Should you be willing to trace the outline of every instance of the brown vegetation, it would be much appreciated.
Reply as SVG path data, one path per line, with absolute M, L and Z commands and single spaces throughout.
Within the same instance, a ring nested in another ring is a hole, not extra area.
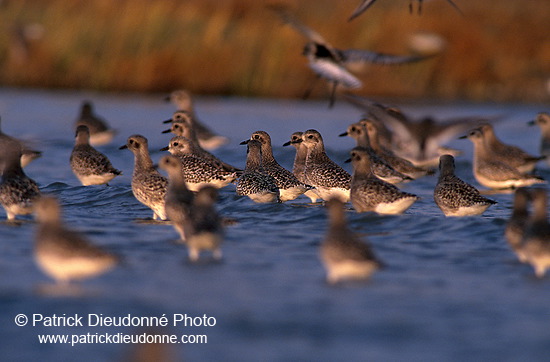
M 5 0 L 0 3 L 0 21 L 4 25 L 0 37 L 0 84 L 7 85 L 141 91 L 167 91 L 183 87 L 199 93 L 286 97 L 300 96 L 314 78 L 301 54 L 305 40 L 266 8 L 266 2 L 257 0 Z M 436 33 L 446 41 L 446 50 L 440 55 L 422 63 L 395 67 L 371 65 L 356 72 L 366 85 L 358 94 L 386 96 L 460 98 L 483 100 L 517 100 L 548 101 L 548 84 L 550 77 L 550 38 L 547 34 L 550 2 L 544 0 L 504 1 L 454 0 L 465 15 L 461 16 L 444 0 L 425 1 L 422 15 L 410 14 L 406 0 L 379 0 L 366 13 L 349 23 L 347 19 L 360 0 L 297 0 L 285 2 L 296 16 L 321 34 L 334 45 L 343 48 L 361 48 L 398 54 L 410 54 L 410 38 L 415 33 Z M 326 92 L 321 86 L 316 95 Z

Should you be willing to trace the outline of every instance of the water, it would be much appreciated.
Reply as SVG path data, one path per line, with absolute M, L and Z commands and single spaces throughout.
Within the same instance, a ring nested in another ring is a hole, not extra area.
M 26 169 L 27 174 L 39 183 L 43 191 L 59 196 L 63 204 L 66 224 L 84 233 L 96 243 L 122 256 L 125 263 L 106 275 L 84 282 L 81 295 L 48 295 L 40 291 L 53 282 L 38 269 L 31 257 L 35 226 L 29 217 L 19 227 L 0 222 L 0 354 L 3 360 L 106 360 L 115 361 L 127 356 L 132 346 L 121 344 L 38 344 L 37 334 L 65 334 L 144 333 L 143 329 L 128 327 L 79 327 L 15 326 L 14 319 L 17 314 L 70 315 L 138 316 L 168 316 L 171 325 L 174 314 L 215 317 L 215 327 L 170 326 L 155 332 L 170 334 L 207 334 L 208 344 L 179 344 L 166 347 L 180 360 L 205 361 L 247 361 L 318 360 L 380 361 L 547 360 L 550 355 L 550 278 L 536 279 L 530 266 L 519 264 L 503 238 L 504 225 L 511 212 L 512 194 L 490 195 L 498 202 L 481 217 L 445 218 L 433 202 L 432 193 L 437 177 L 426 177 L 401 187 L 423 197 L 401 216 L 346 213 L 352 227 L 370 241 L 379 257 L 389 265 L 366 284 L 328 286 L 317 254 L 327 224 L 323 206 L 306 206 L 307 197 L 282 205 L 260 205 L 235 195 L 233 185 L 222 190 L 218 206 L 221 214 L 238 222 L 227 228 L 223 262 L 188 263 L 185 248 L 173 242 L 178 236 L 170 225 L 144 222 L 153 213 L 134 199 L 130 187 L 133 159 L 129 150 L 118 150 L 129 135 L 139 133 L 149 138 L 153 160 L 158 160 L 170 137 L 162 134 L 162 120 L 169 118 L 174 108 L 162 101 L 162 96 L 124 95 L 0 89 L 0 111 L 5 132 L 30 141 L 45 154 Z M 281 147 L 293 131 L 317 128 L 324 136 L 330 157 L 342 165 L 354 141 L 336 136 L 359 117 L 359 111 L 341 102 L 331 111 L 324 102 L 310 102 L 223 98 L 200 98 L 196 107 L 200 117 L 219 132 L 231 137 L 232 143 L 214 152 L 227 162 L 243 167 L 246 148 L 237 144 L 258 129 L 271 133 L 275 155 L 282 165 L 291 168 L 295 150 Z M 70 171 L 68 159 L 73 145 L 73 122 L 83 99 L 92 99 L 98 112 L 120 131 L 113 144 L 100 148 L 125 175 L 112 180 L 110 187 L 99 186 L 81 187 Z M 403 109 L 415 115 L 433 114 L 440 117 L 503 114 L 508 116 L 495 128 L 498 136 L 535 154 L 538 148 L 538 130 L 524 125 L 541 110 L 540 106 L 484 104 L 423 104 L 407 104 Z M 449 144 L 466 152 L 457 161 L 457 175 L 477 186 L 471 172 L 471 142 L 457 139 Z M 541 174 L 550 180 L 550 172 L 542 165 Z

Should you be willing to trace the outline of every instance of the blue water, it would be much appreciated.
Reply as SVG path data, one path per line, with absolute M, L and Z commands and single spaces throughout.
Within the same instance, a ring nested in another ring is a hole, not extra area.
M 503 229 L 511 210 L 512 194 L 490 195 L 498 202 L 481 217 L 445 218 L 432 200 L 436 176 L 422 178 L 401 187 L 423 197 L 401 216 L 346 213 L 352 228 L 369 240 L 378 256 L 389 266 L 364 284 L 328 286 L 317 252 L 327 226 L 324 207 L 307 205 L 307 197 L 281 205 L 261 205 L 235 195 L 233 184 L 220 191 L 219 212 L 237 223 L 227 227 L 222 262 L 188 263 L 185 248 L 173 242 L 178 236 L 170 225 L 147 222 L 153 213 L 134 199 L 130 186 L 133 158 L 128 150 L 118 150 L 129 135 L 138 133 L 148 137 L 153 159 L 157 161 L 171 136 L 160 134 L 165 127 L 161 121 L 170 117 L 174 107 L 162 101 L 163 95 L 109 94 L 0 89 L 0 113 L 4 132 L 27 140 L 45 155 L 27 167 L 25 172 L 39 183 L 43 191 L 61 198 L 66 224 L 86 234 L 92 241 L 124 257 L 124 263 L 106 275 L 84 282 L 78 295 L 53 295 L 42 291 L 53 282 L 36 267 L 31 253 L 36 226 L 29 216 L 18 227 L 0 221 L 0 357 L 5 361 L 54 360 L 121 360 L 134 347 L 122 344 L 39 344 L 37 334 L 140 333 L 144 330 L 131 327 L 77 327 L 15 326 L 14 319 L 18 313 L 52 315 L 156 316 L 180 314 L 215 317 L 215 327 L 167 327 L 159 333 L 208 335 L 208 344 L 180 344 L 166 346 L 178 360 L 203 361 L 283 361 L 292 360 L 327 361 L 345 360 L 354 361 L 540 361 L 550 359 L 550 278 L 536 279 L 530 266 L 519 264 L 503 238 Z M 246 150 L 237 144 L 258 129 L 271 133 L 275 156 L 284 167 L 291 168 L 295 150 L 281 147 L 293 131 L 315 128 L 323 134 L 330 157 L 342 165 L 354 141 L 336 136 L 362 113 L 342 102 L 329 111 L 325 102 L 312 102 L 211 97 L 197 99 L 197 113 L 206 123 L 232 139 L 231 143 L 215 151 L 224 161 L 243 167 Z M 82 187 L 71 173 L 68 160 L 73 144 L 73 122 L 83 99 L 93 100 L 97 111 L 120 131 L 113 144 L 100 148 L 125 175 L 112 181 L 110 186 Z M 542 110 L 541 105 L 422 103 L 401 105 L 406 112 L 419 116 L 430 114 L 440 117 L 505 114 L 506 118 L 496 126 L 497 136 L 537 154 L 539 132 L 524 124 Z M 449 145 L 466 151 L 457 161 L 457 175 L 477 186 L 471 171 L 471 142 L 457 139 Z M 541 164 L 540 174 L 550 180 L 549 168 Z

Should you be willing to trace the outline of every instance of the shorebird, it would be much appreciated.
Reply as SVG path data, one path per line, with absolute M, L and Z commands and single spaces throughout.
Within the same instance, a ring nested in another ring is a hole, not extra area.
M 188 188 L 193 191 L 198 191 L 202 186 L 209 185 L 219 188 L 225 187 L 236 180 L 236 173 L 224 170 L 221 164 L 202 158 L 197 154 L 197 150 L 192 142 L 184 137 L 180 136 L 175 136 L 170 141 L 168 146 L 159 150 L 164 151 L 168 151 L 173 155 L 180 159 L 182 168 L 181 169 Z
M 1 176 L 0 183 L 0 203 L 6 211 L 8 221 L 15 220 L 17 215 L 27 215 L 32 213 L 35 201 L 40 197 L 40 191 L 37 183 L 25 174 L 21 166 L 21 144 L 15 141 L 0 143 L 0 172 Z
M 361 2 L 348 19 L 349 22 L 354 19 L 360 15 L 367 10 L 370 6 L 374 4 L 376 0 L 362 0 Z M 456 4 L 451 0 L 446 0 L 452 7 L 462 15 L 462 12 Z M 418 3 L 417 13 L 421 15 L 422 9 L 422 4 L 423 0 L 416 0 Z M 409 10 L 411 14 L 413 11 L 413 0 L 409 0 Z
M 454 157 L 451 155 L 444 155 L 440 157 L 439 172 L 439 178 L 436 186 L 434 190 L 434 200 L 436 204 L 446 216 L 467 216 L 480 215 L 490 206 L 497 203 L 494 201 L 483 197 L 477 189 L 471 185 L 465 182 L 455 175 L 455 168 Z
M 275 179 L 266 172 L 262 165 L 261 143 L 256 140 L 250 140 L 247 144 L 247 152 L 246 165 L 245 169 L 237 181 L 236 194 L 242 196 L 247 196 L 255 202 L 260 203 L 265 203 L 280 202 L 279 195 L 279 191 Z
M 514 197 L 512 214 L 506 224 L 505 233 L 504 233 L 509 245 L 516 254 L 520 262 L 524 263 L 527 261 L 523 247 L 523 240 L 525 235 L 525 231 L 529 220 L 529 211 L 528 207 L 531 199 L 531 194 L 527 188 L 518 188 L 515 192 Z
M 506 163 L 515 168 L 521 173 L 528 173 L 533 171 L 538 161 L 546 158 L 546 156 L 534 156 L 529 154 L 517 146 L 509 145 L 504 143 L 497 138 L 492 125 L 490 124 L 484 124 L 479 127 L 481 131 L 487 146 L 496 157 L 502 162 Z
M 222 258 L 222 252 L 220 246 L 223 240 L 223 229 L 220 217 L 216 210 L 215 205 L 218 196 L 218 192 L 216 188 L 209 186 L 205 186 L 198 191 L 192 205 L 192 211 L 190 215 L 191 229 L 186 242 L 189 250 L 189 257 L 191 261 L 197 261 L 201 250 L 211 250 L 214 259 L 219 260 Z
M 22 155 L 21 156 L 21 167 L 25 167 L 31 162 L 37 158 L 41 157 L 42 153 L 41 151 L 34 150 L 29 148 L 21 141 L 2 132 L 1 125 L 2 120 L 0 116 L 0 146 L 5 143 L 11 143 L 15 142 L 19 144 L 21 148 Z M 0 160 L 2 159 L 2 155 L 0 155 Z
M 531 191 L 533 210 L 532 216 L 530 217 L 523 241 L 523 248 L 525 257 L 528 263 L 532 265 L 535 270 L 536 276 L 540 278 L 544 276 L 547 269 L 550 268 L 550 225 L 548 221 L 547 210 L 547 193 L 546 189 L 532 189 Z
M 193 102 L 190 91 L 185 90 L 175 90 L 165 99 L 176 105 L 177 109 L 185 111 L 189 113 L 200 144 L 202 148 L 209 150 L 217 148 L 229 142 L 229 138 L 219 135 L 218 135 L 200 121 L 196 116 Z
M 351 180 L 351 186 L 350 199 L 354 209 L 358 212 L 365 212 L 372 211 L 381 214 L 401 214 L 420 198 L 415 195 L 399 190 L 397 187 L 378 178 L 373 173 L 371 167 L 371 163 L 368 151 L 360 147 L 355 147 L 351 152 L 351 162 L 353 166 L 353 174 Z
M 360 240 L 358 236 L 349 229 L 344 212 L 344 204 L 340 199 L 335 198 L 327 200 L 326 205 L 328 215 L 328 219 L 329 226 L 320 248 L 320 254 L 321 260 L 326 270 L 328 282 L 333 284 L 341 281 L 352 280 L 364 280 L 369 278 L 376 270 L 380 269 L 383 265 L 376 257 L 369 244 L 364 241 Z
M 372 170 L 375 176 L 387 182 L 394 184 L 414 180 L 411 177 L 400 172 L 395 169 L 383 158 L 379 156 L 371 146 L 367 130 L 363 122 L 357 122 L 348 126 L 347 131 L 339 135 L 341 137 L 348 136 L 352 138 L 356 141 L 356 146 L 364 148 L 367 151 L 371 161 Z
M 262 166 L 265 172 L 275 179 L 275 183 L 279 190 L 280 196 L 280 201 L 284 202 L 296 199 L 296 198 L 312 188 L 312 187 L 298 180 L 296 176 L 291 172 L 282 167 L 275 159 L 272 151 L 271 138 L 267 132 L 263 131 L 255 131 L 248 140 L 241 142 L 241 144 L 245 144 L 252 140 L 258 140 L 261 144 Z
M 194 196 L 193 192 L 188 189 L 182 171 L 181 161 L 176 156 L 166 155 L 159 160 L 158 167 L 167 172 L 169 181 L 167 186 L 165 200 L 165 210 L 167 218 L 170 220 L 174 228 L 180 236 L 180 241 L 186 241 L 190 228 L 191 219 L 190 218 Z
M 528 186 L 539 183 L 546 183 L 546 181 L 537 176 L 522 174 L 516 169 L 509 165 L 500 161 L 488 147 L 485 142 L 483 135 L 480 129 L 474 129 L 466 136 L 459 137 L 470 139 L 474 146 L 473 171 L 475 179 L 483 186 L 494 189 L 504 189 Z
M 269 7 L 277 13 L 284 23 L 288 24 L 295 30 L 305 37 L 308 41 L 305 46 L 303 53 L 308 59 L 310 67 L 317 76 L 317 78 L 325 78 L 332 86 L 330 101 L 330 107 L 334 104 L 336 87 L 341 86 L 348 89 L 358 89 L 362 87 L 362 82 L 348 70 L 347 66 L 351 64 L 361 64 L 370 63 L 388 65 L 411 63 L 427 59 L 432 56 L 419 56 L 415 55 L 407 56 L 401 56 L 384 54 L 366 50 L 352 49 L 343 50 L 335 48 L 331 45 L 319 34 L 296 19 L 287 12 L 284 6 L 274 6 Z M 311 91 L 311 88 L 306 94 L 306 98 Z
M 302 142 L 302 138 L 303 132 L 294 132 L 291 136 L 290 141 L 283 144 L 284 147 L 292 145 L 296 150 L 292 173 L 295 175 L 298 180 L 305 184 L 306 184 L 304 173 L 305 167 L 305 163 L 307 155 L 307 150 L 306 146 Z M 314 203 L 319 199 L 319 196 L 315 189 L 312 189 L 305 192 L 304 195 L 310 198 L 311 202 Z
M 384 160 L 397 171 L 402 173 L 414 179 L 431 174 L 433 174 L 433 172 L 429 170 L 416 166 L 411 162 L 397 155 L 390 149 L 383 147 L 381 143 L 377 128 L 374 122 L 367 119 L 364 119 L 359 122 L 365 125 L 368 135 L 370 144 L 375 153 Z
M 542 156 L 547 156 L 546 160 L 549 165 L 550 163 L 550 114 L 544 112 L 540 112 L 535 118 L 535 119 L 527 123 L 532 126 L 537 125 L 540 129 L 541 135 L 540 148 L 540 152 Z
M 106 184 L 115 177 L 121 175 L 122 172 L 114 168 L 107 156 L 98 151 L 89 144 L 90 134 L 87 126 L 81 125 L 76 128 L 76 137 L 75 144 L 70 157 L 70 163 L 72 171 L 79 180 L 85 186 Z
M 93 104 L 89 101 L 84 101 L 81 106 L 80 114 L 75 122 L 75 130 L 79 125 L 84 125 L 88 127 L 90 134 L 90 144 L 95 146 L 107 144 L 111 142 L 117 131 L 109 127 L 104 119 L 94 113 Z
M 168 133 L 170 132 L 177 136 L 182 136 L 189 140 L 193 145 L 195 155 L 198 157 L 204 158 L 218 165 L 226 171 L 239 172 L 243 170 L 241 170 L 220 160 L 220 159 L 215 156 L 201 147 L 192 123 L 189 113 L 185 111 L 176 111 L 170 120 L 166 121 L 171 123 L 171 128 L 161 132 L 164 133 Z
M 380 122 L 392 129 L 392 150 L 402 157 L 410 161 L 415 165 L 421 167 L 437 167 L 440 155 L 445 154 L 456 156 L 461 152 L 444 147 L 446 143 L 454 139 L 461 134 L 492 120 L 491 118 L 474 117 L 461 117 L 444 120 L 437 120 L 431 117 L 425 117 L 415 120 L 401 112 L 398 108 L 386 106 L 363 97 L 345 94 L 345 99 L 366 112 L 365 117 Z
M 351 178 L 350 174 L 338 165 L 327 156 L 321 134 L 317 130 L 310 129 L 303 133 L 302 137 L 303 143 L 307 149 L 307 154 L 304 172 L 305 179 L 309 185 L 314 186 L 321 199 L 326 200 L 337 197 L 343 202 L 349 201 L 350 197 L 350 186 Z
M 167 180 L 155 169 L 148 150 L 148 142 L 146 138 L 140 135 L 132 135 L 127 139 L 127 143 L 118 149 L 129 149 L 134 155 L 134 167 L 131 184 L 133 193 L 137 200 L 146 206 L 152 209 L 153 213 L 153 220 L 157 219 L 166 220 L 165 205 L 165 199 L 167 184 Z
M 36 203 L 35 210 L 38 223 L 35 239 L 34 256 L 39 267 L 59 284 L 67 284 L 74 280 L 80 280 L 97 276 L 113 268 L 120 261 L 117 257 L 99 247 L 92 244 L 83 235 L 64 226 L 61 219 L 61 208 L 57 199 L 51 196 L 43 196 Z

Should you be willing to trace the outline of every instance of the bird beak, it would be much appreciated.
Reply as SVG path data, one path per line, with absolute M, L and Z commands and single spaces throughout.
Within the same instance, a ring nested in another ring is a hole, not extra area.
M 341 137 L 348 136 L 348 132 L 347 131 L 338 135 L 340 136 L 338 137 Z
M 163 131 L 160 133 L 165 134 L 171 132 L 171 129 L 168 129 Z
M 466 139 L 469 137 L 467 135 L 463 135 L 463 136 L 458 137 L 458 139 Z
M 163 121 L 163 124 L 171 123 L 172 121 L 172 119 L 168 119 L 168 120 Z
M 240 141 L 240 145 L 244 145 L 249 143 L 250 140 L 249 139 L 241 142 Z
M 169 146 L 167 146 L 162 148 L 158 151 L 168 151 L 169 150 Z
M 282 145 L 285 146 L 290 146 L 291 145 L 291 141 L 287 141 L 289 142 L 286 142 Z
M 534 120 L 530 120 L 532 121 L 527 122 L 527 125 L 532 126 L 536 125 L 536 121 Z
M 126 149 L 129 147 L 126 145 L 122 145 L 124 146 L 120 146 L 119 149 L 120 150 Z
M 348 159 L 343 162 L 345 163 L 350 163 L 351 162 L 351 158 L 348 158 Z

